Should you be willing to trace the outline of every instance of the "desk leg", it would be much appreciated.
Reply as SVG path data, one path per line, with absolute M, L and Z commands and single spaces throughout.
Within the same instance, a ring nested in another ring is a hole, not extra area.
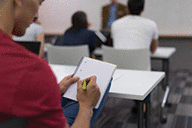
M 146 109 L 145 122 L 145 128 L 150 128 L 151 126 L 151 119 L 150 115 L 151 107 L 150 94 L 146 97 L 145 101 L 146 105 Z
M 166 90 L 167 82 L 167 66 L 166 59 L 163 59 L 162 62 L 163 68 L 162 66 L 163 69 L 161 70 L 165 72 L 165 78 L 163 80 L 163 89 Z
M 167 122 L 167 118 L 166 113 L 164 109 L 165 109 L 165 106 L 170 106 L 172 105 L 168 102 L 169 90 L 170 92 L 169 81 L 169 59 L 163 59 L 163 72 L 164 70 L 166 75 L 163 82 L 163 88 L 165 91 L 164 98 L 163 96 L 163 101 L 161 105 L 161 114 L 160 119 L 161 123 L 165 123 Z
M 138 128 L 143 128 L 143 101 L 137 101 L 138 109 Z
M 162 67 L 164 67 L 163 71 L 165 71 L 166 75 L 165 79 L 164 80 L 164 84 L 165 92 L 167 93 L 167 97 L 164 97 L 165 101 L 165 105 L 169 107 L 170 106 L 172 105 L 168 102 L 169 89 L 170 91 L 169 82 L 169 59 L 165 59 L 163 60 L 164 66 Z
M 163 62 L 163 68 L 164 66 L 163 71 L 165 71 L 166 75 L 165 84 L 165 86 L 168 86 L 169 85 L 168 81 L 169 83 L 169 59 L 164 59 Z

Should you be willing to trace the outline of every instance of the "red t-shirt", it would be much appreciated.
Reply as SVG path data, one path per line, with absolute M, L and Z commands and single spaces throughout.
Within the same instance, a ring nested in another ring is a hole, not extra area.
M 19 44 L 17 44 L 10 38 L 8 34 L 0 30 L 0 122 L 16 117 L 22 117 L 27 119 L 28 123 L 28 128 L 65 128 L 66 120 L 63 114 L 63 109 L 61 106 L 61 98 L 59 86 L 57 85 L 56 78 L 52 72 L 47 62 L 43 59 L 32 53 L 28 51 L 23 47 Z

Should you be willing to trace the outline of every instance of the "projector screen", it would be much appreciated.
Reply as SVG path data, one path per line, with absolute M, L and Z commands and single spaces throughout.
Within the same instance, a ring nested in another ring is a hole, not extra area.
M 65 30 L 71 26 L 71 17 L 73 13 L 79 10 L 84 11 L 86 12 L 88 19 L 88 20 L 91 24 L 91 25 L 90 29 L 95 30 L 100 30 L 101 28 L 101 7 L 111 2 L 109 1 L 111 0 L 46 0 L 42 5 L 40 8 L 39 13 L 40 22 L 41 22 L 43 27 L 46 34 L 63 34 Z M 164 36 L 192 36 L 192 0 L 146 0 L 145 3 L 145 8 L 141 16 L 154 20 L 156 22 L 159 29 L 159 35 Z M 127 0 L 118 0 L 120 3 L 127 4 Z

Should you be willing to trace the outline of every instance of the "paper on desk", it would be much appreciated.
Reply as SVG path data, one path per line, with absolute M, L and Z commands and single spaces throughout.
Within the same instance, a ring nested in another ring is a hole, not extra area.
M 116 68 L 116 65 L 111 64 L 100 61 L 86 57 L 85 56 L 77 67 L 76 74 L 75 72 L 74 77 L 76 76 L 80 77 L 80 80 L 82 80 L 91 76 L 95 75 L 97 78 L 96 82 L 100 89 L 101 95 L 99 100 L 95 108 L 98 108 L 105 92 L 111 79 L 114 72 Z M 75 83 L 71 85 L 67 91 L 63 96 L 77 101 L 76 97 L 77 93 L 77 83 Z

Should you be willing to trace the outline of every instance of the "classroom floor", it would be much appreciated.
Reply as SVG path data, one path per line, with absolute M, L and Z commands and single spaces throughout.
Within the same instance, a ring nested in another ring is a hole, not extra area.
M 164 124 L 160 123 L 160 103 L 161 103 L 164 92 L 162 88 L 162 83 L 159 84 L 157 88 L 153 91 L 152 98 L 152 102 L 151 115 L 152 127 L 150 128 L 192 128 L 192 71 L 182 69 L 184 70 L 171 71 L 170 73 L 170 77 L 169 82 L 171 89 L 170 95 L 168 100 L 172 105 L 166 109 L 167 111 L 167 123 Z M 131 113 L 131 109 L 134 104 L 135 103 L 131 100 L 122 99 L 114 98 L 109 97 L 102 112 L 99 117 L 95 124 L 95 128 L 137 128 L 137 117 L 136 115 Z

